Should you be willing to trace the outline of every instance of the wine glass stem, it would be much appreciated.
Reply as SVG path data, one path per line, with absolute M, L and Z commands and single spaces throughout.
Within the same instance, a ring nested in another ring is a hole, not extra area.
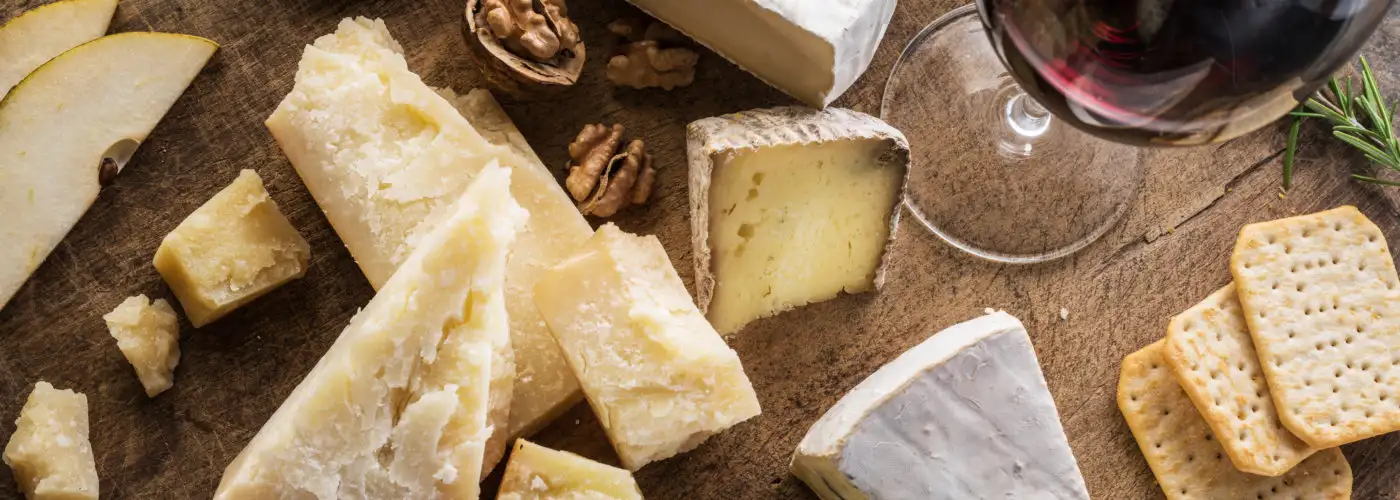
M 1008 124 L 1012 131 L 1026 140 L 1030 140 L 1040 136 L 1049 128 L 1052 117 L 1048 110 L 1032 98 L 1018 88 L 1016 94 L 1009 99 L 1006 105 L 1005 116 Z

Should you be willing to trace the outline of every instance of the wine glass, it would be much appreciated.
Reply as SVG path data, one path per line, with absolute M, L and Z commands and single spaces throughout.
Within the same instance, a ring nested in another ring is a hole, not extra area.
M 980 0 L 947 13 L 920 32 L 904 50 L 891 73 L 882 102 L 882 117 L 909 136 L 917 168 L 911 175 L 907 206 L 920 223 L 951 245 L 981 258 L 1008 263 L 1037 263 L 1068 256 L 1097 240 L 1124 216 L 1143 181 L 1143 167 L 1138 147 L 1196 145 L 1228 140 L 1261 127 L 1288 113 L 1352 57 L 1384 18 L 1392 0 Z

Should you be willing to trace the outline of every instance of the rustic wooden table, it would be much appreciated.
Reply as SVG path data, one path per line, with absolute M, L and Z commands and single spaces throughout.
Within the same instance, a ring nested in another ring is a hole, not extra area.
M 208 498 L 226 466 L 329 346 L 372 291 L 261 122 L 291 87 L 302 47 L 347 16 L 383 17 L 427 82 L 464 89 L 481 83 L 469 66 L 459 29 L 462 0 L 244 0 L 123 0 L 114 31 L 154 30 L 198 34 L 222 43 L 221 51 L 116 181 L 0 315 L 0 441 L 8 441 L 14 419 L 34 382 L 42 379 L 89 395 L 92 436 L 104 498 Z M 1104 499 L 1156 498 L 1159 491 L 1114 402 L 1120 358 L 1164 335 L 1167 319 L 1229 281 L 1226 261 L 1241 225 L 1352 203 L 1383 227 L 1394 245 L 1400 245 L 1397 190 L 1386 192 L 1347 180 L 1346 174 L 1365 162 L 1312 126 L 1305 132 L 1295 189 L 1282 197 L 1279 190 L 1283 128 L 1278 124 L 1224 145 L 1146 152 L 1148 179 L 1127 219 L 1101 241 L 1069 260 L 1033 267 L 994 266 L 959 254 L 912 222 L 902 225 L 888 285 L 880 294 L 839 298 L 752 324 L 732 341 L 758 391 L 765 413 L 712 439 L 698 450 L 645 468 L 636 475 L 648 498 L 814 498 L 787 470 L 788 457 L 809 426 L 846 391 L 882 364 L 942 328 L 993 307 L 1006 309 L 1027 323 L 1091 494 Z M 259 170 L 283 210 L 314 248 L 308 275 L 204 329 L 182 325 L 182 356 L 174 389 L 150 401 L 105 330 L 101 316 L 130 294 L 172 297 L 149 262 L 162 237 L 245 167 Z M 636 12 L 620 0 L 576 0 L 570 5 L 594 54 L 578 87 L 550 101 L 506 104 L 506 109 L 548 165 L 565 165 L 567 143 L 585 122 L 621 122 L 647 141 L 661 171 L 654 204 L 619 218 L 624 230 L 658 234 L 688 286 L 693 276 L 688 233 L 684 125 L 697 118 L 793 101 L 710 53 L 703 57 L 695 86 L 670 92 L 613 89 L 602 76 L 607 21 Z M 836 104 L 875 114 L 889 70 L 903 45 L 926 24 L 958 4 L 951 0 L 903 0 L 869 73 Z M 1356 499 L 1391 499 L 1400 493 L 1400 433 L 1344 447 L 1356 473 Z M 616 459 L 586 405 L 580 405 L 535 438 L 540 442 L 615 464 Z M 1387 88 L 1400 90 L 1400 13 L 1394 10 L 1368 50 Z M 0 10 L 2 20 L 48 0 L 6 0 Z M 0 498 L 18 497 L 9 469 L 0 466 Z

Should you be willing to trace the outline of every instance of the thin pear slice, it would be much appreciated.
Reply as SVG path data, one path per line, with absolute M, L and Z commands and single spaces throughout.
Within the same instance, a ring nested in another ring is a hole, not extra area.
M 100 38 L 67 51 L 34 71 L 0 101 L 0 243 L 0 309 L 65 236 L 99 195 L 101 169 L 109 181 L 177 100 L 219 47 L 212 41 L 193 36 L 157 33 L 124 33 Z
M 0 26 L 0 98 L 30 73 L 51 59 L 77 46 L 103 36 L 106 32 L 117 7 L 118 0 L 60 0 L 28 11 Z

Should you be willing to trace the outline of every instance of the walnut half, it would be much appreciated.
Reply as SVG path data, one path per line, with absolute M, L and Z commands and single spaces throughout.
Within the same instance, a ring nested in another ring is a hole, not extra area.
M 579 204 L 580 211 L 585 215 L 609 217 L 632 205 L 642 205 L 648 202 L 655 180 L 655 172 L 650 155 L 645 152 L 645 143 L 639 139 L 632 140 L 626 147 L 619 151 L 624 127 L 620 125 L 607 126 L 600 124 L 587 125 L 569 146 L 569 153 L 573 161 L 564 187 Z
M 620 48 L 620 52 L 608 61 L 607 76 L 614 84 L 639 89 L 657 87 L 668 90 L 693 84 L 699 53 L 684 45 L 686 38 L 678 32 L 663 23 L 655 21 L 648 23 L 635 19 L 621 19 L 609 24 L 609 30 L 624 39 L 625 43 Z
M 578 28 L 568 17 L 568 11 L 564 0 L 467 0 L 464 34 L 472 50 L 472 58 L 492 86 L 515 97 L 523 97 L 572 85 L 577 81 L 585 60 L 585 52 Z

